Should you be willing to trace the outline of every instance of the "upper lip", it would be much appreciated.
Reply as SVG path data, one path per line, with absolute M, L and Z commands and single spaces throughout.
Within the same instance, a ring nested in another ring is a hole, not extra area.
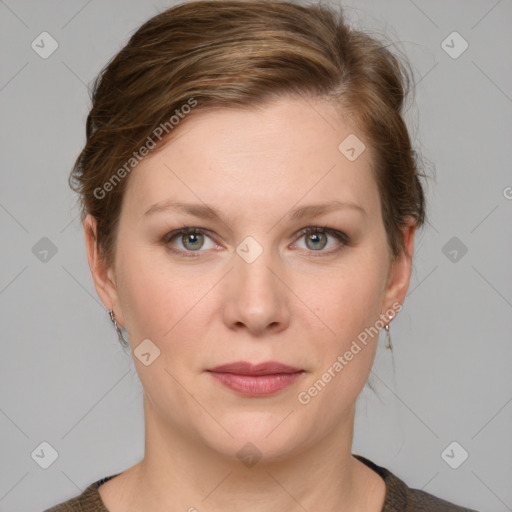
M 248 362 L 240 361 L 218 366 L 207 371 L 218 373 L 228 373 L 242 375 L 252 375 L 257 376 L 262 375 L 285 374 L 297 373 L 302 371 L 301 369 L 273 361 L 264 362 L 259 364 L 252 364 Z

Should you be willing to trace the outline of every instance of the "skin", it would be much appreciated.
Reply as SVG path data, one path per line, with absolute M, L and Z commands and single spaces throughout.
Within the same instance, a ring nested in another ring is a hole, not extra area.
M 132 350 L 148 338 L 160 349 L 160 355 L 147 367 L 135 356 L 134 362 L 143 387 L 146 432 L 145 459 L 99 488 L 102 499 L 111 512 L 131 510 L 175 511 L 196 510 L 269 511 L 318 510 L 319 502 L 324 510 L 379 512 L 384 502 L 385 484 L 381 477 L 351 455 L 356 400 L 369 375 L 377 346 L 377 335 L 305 406 L 298 401 L 298 393 L 308 389 L 348 349 L 359 334 L 405 298 L 410 279 L 415 227 L 412 219 L 402 233 L 406 251 L 392 261 L 382 218 L 379 193 L 371 168 L 371 151 L 364 136 L 345 123 L 330 103 L 286 97 L 257 108 L 200 112 L 186 120 L 175 138 L 143 160 L 130 175 L 120 219 L 114 267 L 106 268 L 95 243 L 96 221 L 89 215 L 84 221 L 88 259 L 97 292 L 106 307 L 115 311 L 119 324 L 126 327 Z M 240 360 L 253 362 L 276 361 L 306 370 L 297 382 L 270 397 L 247 397 L 223 386 L 206 371 L 218 365 Z M 222 212 L 222 221 L 169 210 L 143 215 L 152 205 L 169 200 L 210 205 Z M 286 215 L 297 207 L 334 201 L 358 204 L 364 211 L 347 207 L 319 216 L 290 220 Z M 367 149 L 352 163 L 337 148 L 351 132 L 367 145 Z M 264 251 L 254 262 L 248 264 L 235 250 L 248 235 L 254 238 Z M 350 236 L 347 245 L 328 234 L 313 239 L 299 232 L 307 226 L 340 230 Z M 263 456 L 253 467 L 246 467 L 235 454 L 250 441 Z M 166 234 L 185 226 L 203 228 L 209 233 L 187 244 L 187 235 L 165 240 Z

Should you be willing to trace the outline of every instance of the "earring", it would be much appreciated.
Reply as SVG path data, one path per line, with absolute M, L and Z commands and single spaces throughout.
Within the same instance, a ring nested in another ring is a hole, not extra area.
M 392 347 L 390 332 L 389 323 L 385 325 L 386 335 L 387 344 L 386 347 L 388 349 L 393 350 L 393 345 Z
M 113 323 L 115 327 L 119 340 L 124 347 L 128 347 L 130 345 L 129 344 L 125 339 L 118 324 L 117 323 L 114 311 L 113 310 L 109 310 L 108 312 L 111 320 Z

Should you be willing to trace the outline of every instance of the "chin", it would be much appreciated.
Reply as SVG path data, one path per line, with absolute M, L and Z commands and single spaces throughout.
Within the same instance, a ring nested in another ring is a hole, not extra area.
M 198 434 L 202 437 L 203 442 L 213 450 L 229 459 L 237 459 L 249 467 L 256 461 L 262 463 L 266 462 L 271 463 L 278 462 L 302 451 L 315 435 L 314 431 L 309 432 L 309 425 L 305 425 L 304 418 L 299 418 L 296 411 L 289 414 L 294 408 L 279 407 L 280 412 L 259 411 L 235 412 L 230 412 L 218 418 L 220 423 L 233 437 L 229 436 L 224 430 L 216 428 L 212 425 L 208 426 L 208 431 L 204 431 L 205 425 L 198 426 L 200 430 Z

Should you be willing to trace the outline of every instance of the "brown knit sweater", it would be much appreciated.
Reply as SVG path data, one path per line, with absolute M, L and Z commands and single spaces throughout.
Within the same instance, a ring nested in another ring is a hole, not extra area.
M 472 509 L 460 507 L 436 497 L 423 491 L 409 488 L 405 483 L 386 469 L 375 464 L 369 460 L 359 455 L 353 455 L 359 460 L 376 472 L 384 479 L 386 486 L 385 502 L 381 512 L 477 512 Z M 43 512 L 108 512 L 100 497 L 98 487 L 118 474 L 114 474 L 97 481 L 88 486 L 81 495 L 53 507 Z

